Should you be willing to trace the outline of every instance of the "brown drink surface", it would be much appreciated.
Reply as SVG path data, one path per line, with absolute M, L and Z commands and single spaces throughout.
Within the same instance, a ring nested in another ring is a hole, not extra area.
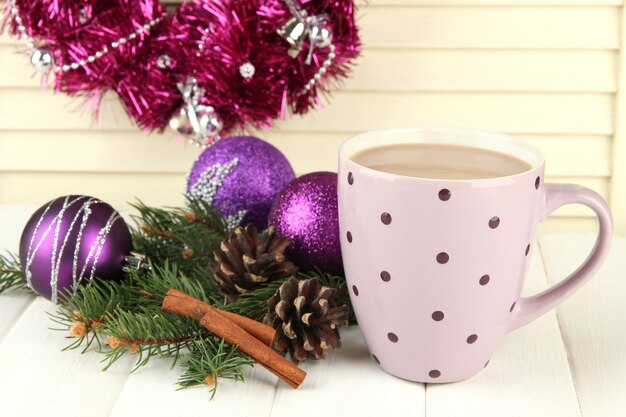
M 488 150 L 457 145 L 419 144 L 396 144 L 381 146 L 364 150 L 355 154 L 351 159 L 359 164 L 376 170 L 399 175 L 423 178 L 460 180 L 467 179 L 481 179 L 502 177 L 522 173 L 532 168 L 530 164 L 522 160 L 506 154 Z

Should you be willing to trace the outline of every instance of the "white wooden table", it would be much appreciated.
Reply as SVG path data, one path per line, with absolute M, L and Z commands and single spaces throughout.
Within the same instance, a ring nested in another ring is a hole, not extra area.
M 485 370 L 472 379 L 455 384 L 427 385 L 402 380 L 383 373 L 370 359 L 358 328 L 342 329 L 343 348 L 324 361 L 308 362 L 303 365 L 309 376 L 298 390 L 291 389 L 259 366 L 249 369 L 244 383 L 221 381 L 215 400 L 210 401 L 206 387 L 177 391 L 176 381 L 180 372 L 167 360 L 156 360 L 130 376 L 131 358 L 122 359 L 107 372 L 102 372 L 101 356 L 92 352 L 82 355 L 77 351 L 60 351 L 68 343 L 63 334 L 48 329 L 51 323 L 45 313 L 54 311 L 55 307 L 45 299 L 13 293 L 0 295 L 0 416 L 122 417 L 131 416 L 268 416 L 283 417 L 358 416 L 501 417 L 518 416 L 617 417 L 626 416 L 626 238 L 616 237 L 607 263 L 596 278 L 557 309 L 527 326 L 507 336 Z M 525 294 L 532 294 L 559 280 L 578 265 L 593 244 L 593 235 L 555 234 L 541 237 L 525 287 Z M 0 250 L 16 250 L 22 227 L 35 207 L 19 206 L 0 206 Z

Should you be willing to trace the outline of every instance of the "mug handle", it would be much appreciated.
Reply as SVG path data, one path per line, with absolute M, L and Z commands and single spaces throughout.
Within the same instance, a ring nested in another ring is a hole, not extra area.
M 514 307 L 517 312 L 510 325 L 508 331 L 512 331 L 529 323 L 555 307 L 571 295 L 590 279 L 602 264 L 608 253 L 611 241 L 612 231 L 612 217 L 606 201 L 597 193 L 580 185 L 568 184 L 546 184 L 542 212 L 542 221 L 557 208 L 567 204 L 582 204 L 592 209 L 599 219 L 599 233 L 593 249 L 581 266 L 568 277 L 545 291 L 533 296 L 519 299 Z

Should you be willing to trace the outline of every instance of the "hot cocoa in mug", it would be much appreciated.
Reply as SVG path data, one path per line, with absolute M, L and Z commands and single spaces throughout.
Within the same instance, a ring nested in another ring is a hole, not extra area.
M 604 198 L 581 185 L 544 183 L 544 156 L 527 142 L 505 135 L 470 130 L 422 127 L 368 132 L 348 140 L 341 146 L 339 154 L 339 210 L 341 247 L 348 286 L 354 310 L 372 358 L 384 371 L 402 378 L 423 382 L 453 382 L 469 378 L 483 369 L 506 334 L 530 322 L 556 306 L 589 280 L 605 259 L 609 248 L 612 225 L 610 212 Z M 563 204 L 583 203 L 597 214 L 599 221 L 598 239 L 592 253 L 574 273 L 555 286 L 527 299 L 520 295 L 533 251 L 536 228 L 549 214 Z

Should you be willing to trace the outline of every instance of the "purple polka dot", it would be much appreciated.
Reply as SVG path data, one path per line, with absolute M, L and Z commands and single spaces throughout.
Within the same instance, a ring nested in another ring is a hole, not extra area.
M 449 256 L 446 252 L 442 252 L 438 254 L 437 253 L 436 259 L 439 264 L 446 264 L 449 260 Z
M 514 301 L 510 308 L 510 312 L 514 312 L 513 311 L 516 305 L 516 301 L 515 303 Z
M 349 172 L 347 178 L 348 183 L 351 185 L 354 183 L 354 178 L 352 172 Z
M 359 294 L 359 291 L 356 285 L 353 285 L 352 288 L 353 292 L 355 295 L 356 296 L 360 295 Z
M 385 212 L 381 214 L 381 220 L 383 224 L 388 225 L 391 223 L 392 219 L 391 215 L 389 213 Z
M 350 231 L 348 231 L 347 234 L 347 239 L 349 243 L 352 243 L 353 239 L 352 235 Z
M 537 176 L 535 182 L 535 189 L 539 189 L 540 183 L 541 181 L 540 176 Z
M 434 311 L 431 316 L 433 320 L 437 321 L 441 321 L 443 320 L 445 316 L 443 312 L 441 311 Z
M 398 336 L 395 334 L 391 332 L 390 331 L 387 335 L 388 338 L 391 342 L 396 343 L 398 342 Z
M 436 378 L 440 377 L 441 373 L 439 370 L 432 370 L 429 372 L 429 376 L 432 378 Z
M 380 361 L 377 357 L 376 355 L 372 354 L 372 357 L 377 364 L 380 365 Z
M 391 278 L 390 273 L 387 271 L 382 271 L 380 274 L 381 279 L 385 282 L 389 282 Z
M 528 244 L 525 250 L 525 255 L 526 257 L 529 253 L 530 249 L 530 244 Z
M 497 216 L 495 216 L 490 219 L 488 224 L 491 229 L 494 229 L 498 227 L 500 223 L 500 218 Z
M 447 201 L 450 199 L 451 195 L 451 194 L 450 190 L 446 189 L 443 189 L 439 191 L 438 196 L 441 201 Z
M 480 285 L 483 286 L 487 285 L 488 284 L 490 280 L 490 276 L 488 274 L 484 274 L 479 280 Z
M 478 338 L 479 337 L 475 334 L 473 334 L 469 336 L 466 341 L 467 341 L 468 344 L 472 344 L 476 342 Z

